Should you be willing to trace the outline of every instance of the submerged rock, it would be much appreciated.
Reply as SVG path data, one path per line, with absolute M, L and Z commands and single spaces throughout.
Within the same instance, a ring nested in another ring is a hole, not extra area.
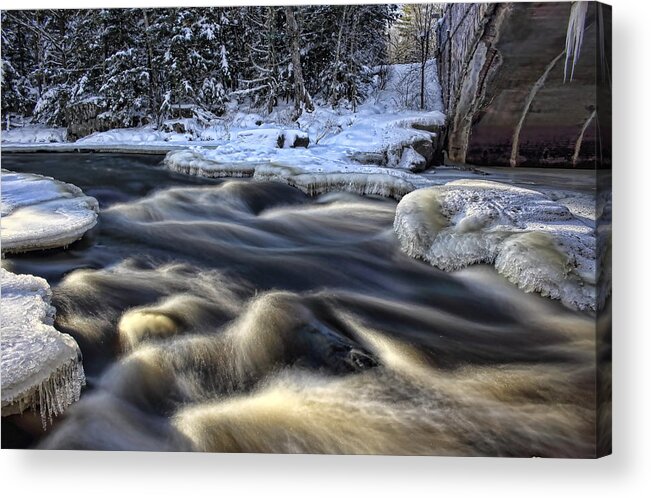
M 542 193 L 496 182 L 479 180 L 457 180 L 444 185 L 418 190 L 405 196 L 397 206 L 394 228 L 404 252 L 410 256 L 422 259 L 443 270 L 452 271 L 477 263 L 494 264 L 498 272 L 527 292 L 537 292 L 544 296 L 559 300 L 567 306 L 581 310 L 596 310 L 596 245 L 594 229 L 574 217 L 566 206 L 551 200 Z

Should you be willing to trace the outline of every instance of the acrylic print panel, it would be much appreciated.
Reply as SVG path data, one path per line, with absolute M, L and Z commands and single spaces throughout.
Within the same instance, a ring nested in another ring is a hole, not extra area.
M 2 443 L 4 448 L 594 458 L 610 453 L 611 236 L 610 155 L 611 8 L 595 2 L 562 2 L 116 9 L 2 11 Z

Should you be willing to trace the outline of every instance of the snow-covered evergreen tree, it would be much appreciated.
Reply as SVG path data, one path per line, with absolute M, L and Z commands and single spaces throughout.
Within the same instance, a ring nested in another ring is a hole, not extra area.
M 386 5 L 311 5 L 287 7 L 55 10 L 3 12 L 2 29 L 2 116 L 25 115 L 51 125 L 67 125 L 71 107 L 91 100 L 104 110 L 102 116 L 117 126 L 131 126 L 148 122 L 160 125 L 164 119 L 188 115 L 217 116 L 225 112 L 229 100 L 270 113 L 280 103 L 295 102 L 294 118 L 313 107 L 313 100 L 334 105 L 355 106 L 363 97 L 370 76 L 378 65 L 386 63 L 388 30 L 396 9 Z
M 3 11 L 1 20 L 2 26 L 1 36 L 3 49 L 1 63 L 2 107 L 3 127 L 7 128 L 11 126 L 11 116 L 25 116 L 31 114 L 36 103 L 37 96 L 37 90 L 33 85 L 32 77 L 34 62 L 30 52 L 31 42 L 31 34 L 16 24 L 14 14 L 8 11 Z M 11 47 L 11 50 L 6 50 L 5 47 Z
M 270 113 L 280 100 L 287 97 L 291 94 L 290 73 L 290 55 L 284 42 L 286 29 L 282 7 L 248 7 L 243 11 L 242 26 L 242 39 L 245 41 L 241 50 L 240 68 L 238 82 L 239 88 L 232 94 L 239 98 L 249 98 L 253 105 Z
M 229 75 L 227 49 L 221 41 L 221 16 L 220 9 L 166 9 L 159 12 L 154 25 L 157 55 L 154 59 L 154 65 L 162 75 L 160 79 L 165 101 L 171 107 L 164 109 L 166 114 L 173 115 L 175 110 L 183 108 L 197 106 L 218 114 L 223 112 L 227 96 L 225 89 Z

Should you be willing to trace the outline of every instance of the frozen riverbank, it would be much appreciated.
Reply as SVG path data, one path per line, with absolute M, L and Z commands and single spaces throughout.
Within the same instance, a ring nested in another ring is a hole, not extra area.
M 353 109 L 343 106 L 333 108 L 325 102 L 317 103 L 313 112 L 306 112 L 297 120 L 291 120 L 292 106 L 282 102 L 268 114 L 259 114 L 260 110 L 234 101 L 230 103 L 222 116 L 206 119 L 202 117 L 170 119 L 157 126 L 151 124 L 136 128 L 113 129 L 92 134 L 71 142 L 62 128 L 50 129 L 37 124 L 2 132 L 2 151 L 7 152 L 132 152 L 157 154 L 195 147 L 211 151 L 209 159 L 218 158 L 220 162 L 266 162 L 274 160 L 278 148 L 283 149 L 318 146 L 333 159 L 359 164 L 414 170 L 421 170 L 435 162 L 433 140 L 444 123 L 443 105 L 436 73 L 436 63 L 433 59 L 427 65 L 427 106 L 422 110 L 414 99 L 416 83 L 413 78 L 418 69 L 415 65 L 406 64 L 389 66 L 386 70 L 386 77 L 371 84 L 366 99 Z

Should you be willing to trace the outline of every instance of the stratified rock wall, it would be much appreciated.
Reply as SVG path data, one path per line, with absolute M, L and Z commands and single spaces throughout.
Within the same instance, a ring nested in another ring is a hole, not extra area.
M 598 27 L 601 18 L 610 21 L 610 10 L 591 1 L 589 5 L 581 51 L 572 80 L 565 78 L 565 41 L 572 2 L 551 3 L 448 4 L 438 32 L 440 79 L 448 118 L 447 131 L 443 146 L 447 151 L 451 162 L 481 165 L 543 167 L 594 167 L 598 147 L 597 90 L 597 58 L 603 49 Z M 602 138 L 600 155 L 610 157 L 610 143 Z

